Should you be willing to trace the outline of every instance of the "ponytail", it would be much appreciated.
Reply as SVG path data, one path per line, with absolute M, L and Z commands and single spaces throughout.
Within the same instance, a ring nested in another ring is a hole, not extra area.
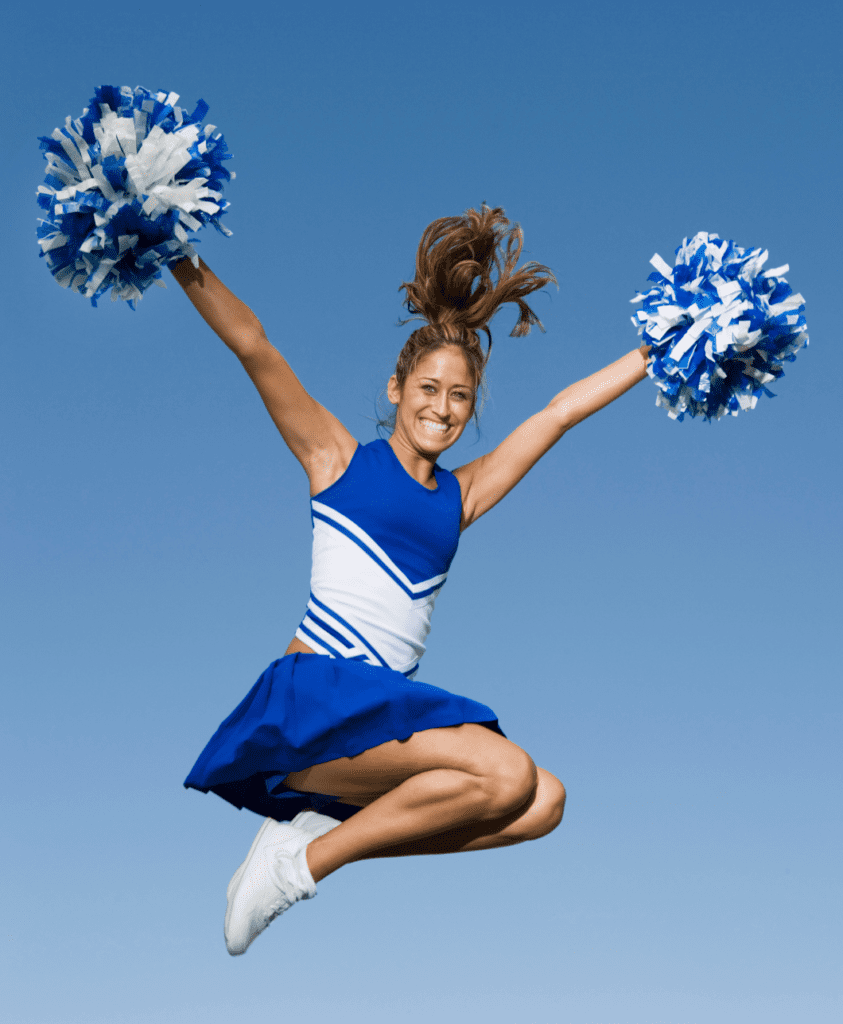
M 440 218 L 431 223 L 424 232 L 416 256 L 416 272 L 413 282 L 403 282 L 399 288 L 407 290 L 404 304 L 413 316 L 398 322 L 400 326 L 416 318 L 427 322 L 411 334 L 398 357 L 395 376 L 401 388 L 422 357 L 447 345 L 460 347 L 475 378 L 476 391 L 485 389 L 485 368 L 492 347 L 492 337 L 488 325 L 500 306 L 513 301 L 519 306 L 519 318 L 510 336 L 526 336 L 534 324 L 544 331 L 540 320 L 524 300 L 525 296 L 557 279 L 546 266 L 531 261 L 516 271 L 523 244 L 523 233 L 517 224 L 511 227 L 502 207 L 491 209 L 483 203 L 480 212 L 470 208 L 463 216 Z M 481 330 L 487 334 L 488 346 L 483 352 L 479 334 Z M 394 427 L 394 415 L 378 425 Z

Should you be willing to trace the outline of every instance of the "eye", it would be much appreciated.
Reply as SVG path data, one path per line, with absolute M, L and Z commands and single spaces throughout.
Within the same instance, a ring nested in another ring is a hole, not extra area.
M 426 384 L 422 386 L 423 391 L 424 390 L 428 390 L 435 391 L 435 387 L 430 384 Z
M 454 397 L 460 400 L 468 400 L 468 395 L 464 392 L 455 392 Z

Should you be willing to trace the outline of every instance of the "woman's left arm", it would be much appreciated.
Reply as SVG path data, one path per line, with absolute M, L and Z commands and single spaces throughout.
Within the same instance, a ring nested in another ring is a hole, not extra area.
M 611 402 L 646 377 L 646 365 L 649 346 L 643 345 L 601 370 L 563 390 L 541 411 L 523 423 L 492 451 L 455 471 L 461 487 L 463 508 L 461 529 L 465 529 L 496 504 L 518 483 L 535 464 L 568 430 Z

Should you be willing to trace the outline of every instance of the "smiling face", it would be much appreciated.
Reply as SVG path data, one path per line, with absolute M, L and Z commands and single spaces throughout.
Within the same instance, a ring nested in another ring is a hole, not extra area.
M 476 384 L 473 373 L 459 347 L 448 345 L 424 356 L 408 376 L 402 389 L 394 377 L 390 378 L 387 390 L 389 401 L 397 405 L 396 424 L 393 440 L 403 443 L 420 454 L 436 456 L 456 442 L 473 414 Z

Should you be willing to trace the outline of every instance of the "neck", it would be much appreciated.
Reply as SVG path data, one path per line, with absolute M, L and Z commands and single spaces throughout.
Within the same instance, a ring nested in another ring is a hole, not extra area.
M 434 466 L 436 462 L 436 456 L 420 452 L 407 443 L 405 439 L 400 437 L 397 428 L 388 441 L 399 461 L 410 476 L 423 486 L 433 490 L 435 486 Z

